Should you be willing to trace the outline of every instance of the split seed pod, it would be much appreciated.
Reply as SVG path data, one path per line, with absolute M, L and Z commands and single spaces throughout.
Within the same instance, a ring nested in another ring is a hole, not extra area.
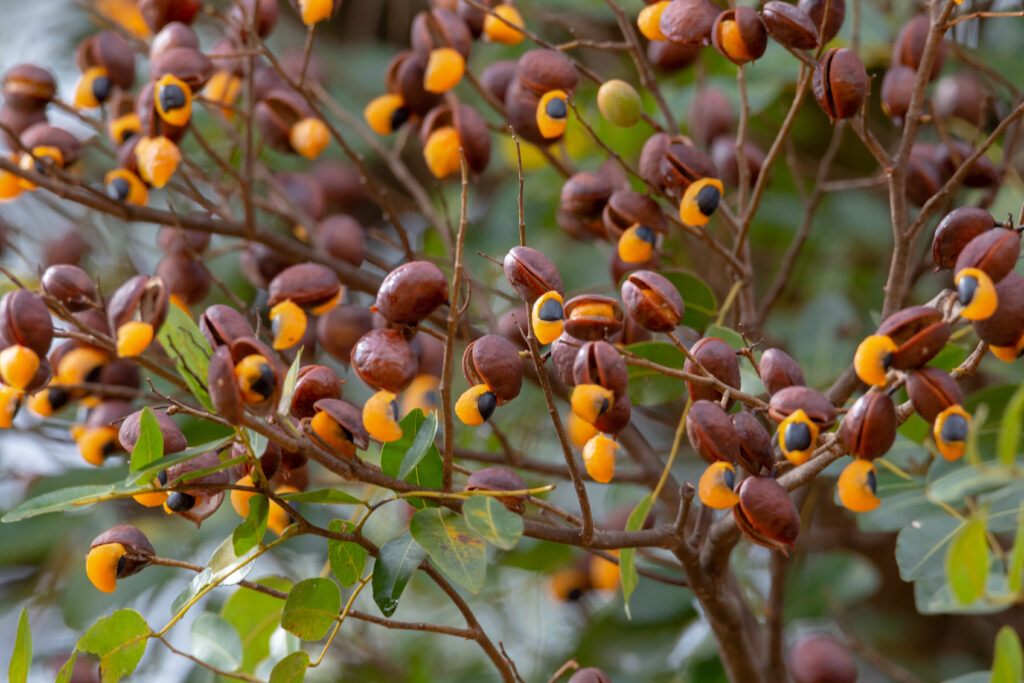
M 787 547 L 792 548 L 800 530 L 800 516 L 788 493 L 775 479 L 765 476 L 749 476 L 741 482 L 737 491 L 740 497 L 739 504 L 733 508 L 734 517 L 738 527 L 754 543 L 787 553 Z
M 844 48 L 832 48 L 822 57 L 814 71 L 812 85 L 815 97 L 819 105 L 833 123 L 840 119 L 852 117 L 859 111 L 866 95 L 867 85 L 867 75 L 860 57 L 852 50 Z
M 923 366 L 943 349 L 951 334 L 951 326 L 942 319 L 942 314 L 934 308 L 922 306 L 915 306 L 903 309 L 886 318 L 879 327 L 876 334 L 887 336 L 894 342 L 895 347 L 889 360 L 889 366 L 901 370 L 912 370 Z
M 737 462 L 740 452 L 740 440 L 732 422 L 725 410 L 716 402 L 705 400 L 697 400 L 691 405 L 686 418 L 686 428 L 687 436 L 693 449 L 709 464 L 718 461 Z
M 795 49 L 802 49 L 809 50 L 818 47 L 818 28 L 807 14 L 800 8 L 789 3 L 778 0 L 770 0 L 762 6 L 761 15 L 770 36 L 783 46 Z
M 710 373 L 726 385 L 738 390 L 741 386 L 739 366 L 735 351 L 724 341 L 715 337 L 708 337 L 700 340 L 691 347 L 691 354 Z M 719 389 L 709 384 L 687 381 L 686 386 L 691 398 L 696 402 L 702 399 L 713 401 L 720 401 L 723 394 Z M 700 376 L 701 372 L 695 364 L 688 359 L 684 365 L 684 371 Z
M 951 406 L 962 404 L 962 395 L 956 381 L 951 378 L 948 373 L 938 368 L 926 367 L 909 374 L 906 381 L 906 387 L 908 395 L 916 412 L 929 423 L 933 422 L 939 414 Z
M 673 330 L 681 323 L 685 308 L 683 299 L 675 285 L 665 277 L 653 271 L 641 270 L 630 274 L 622 285 L 621 294 L 627 313 L 643 328 L 653 332 L 668 332 Z
M 122 357 L 138 356 L 149 347 L 166 316 L 170 296 L 163 278 L 138 275 L 127 281 L 115 291 L 107 306 L 110 329 L 116 337 L 118 355 Z
M 91 542 L 86 561 L 87 576 L 96 588 L 107 593 L 114 592 L 117 579 L 128 577 L 140 571 L 151 563 L 156 553 L 150 541 L 140 530 L 131 525 L 118 525 L 102 533 Z
M 769 404 L 769 416 L 775 421 L 780 423 L 797 410 L 803 410 L 809 419 L 815 423 L 820 429 L 827 429 L 833 425 L 838 415 L 836 408 L 820 391 L 804 386 L 792 386 L 781 390 L 772 395 Z
M 847 451 L 854 457 L 873 460 L 887 453 L 895 441 L 897 431 L 897 420 L 895 408 L 892 400 L 886 392 L 871 391 L 859 398 L 853 405 L 840 426 L 839 435 Z
M 339 453 L 342 457 L 351 458 L 355 457 L 356 449 L 366 449 L 369 444 L 369 437 L 363 425 L 361 410 L 341 399 L 326 398 L 318 401 L 314 406 L 315 414 L 308 422 L 308 427 L 317 438 L 330 449 Z
M 672 0 L 668 6 L 663 10 L 659 23 L 660 30 L 668 41 L 679 44 L 705 46 L 711 43 L 712 28 L 720 12 L 720 8 L 709 0 Z
M 771 471 L 774 465 L 774 458 L 771 435 L 760 421 L 751 413 L 745 410 L 733 414 L 730 418 L 739 440 L 740 449 L 736 460 L 751 474 L 760 474 L 762 470 Z
M 583 294 L 570 299 L 564 306 L 565 321 L 564 326 L 566 332 L 577 339 L 584 341 L 594 341 L 608 337 L 621 330 L 623 314 L 619 303 L 614 299 L 598 295 Z
M 399 394 L 417 375 L 418 363 L 408 343 L 400 332 L 389 329 L 371 330 L 357 341 L 351 352 L 351 364 L 357 375 L 369 386 Z
M 470 385 L 486 384 L 495 395 L 499 405 L 512 400 L 519 395 L 522 386 L 523 364 L 517 348 L 505 338 L 498 335 L 488 334 L 479 338 L 468 345 L 463 355 L 462 364 L 464 376 Z
M 628 386 L 628 372 L 624 359 L 612 344 L 603 340 L 587 342 L 582 345 L 576 355 L 573 365 L 573 377 L 575 385 L 588 384 L 595 384 L 613 392 L 616 401 L 626 394 Z
M 519 296 L 530 305 L 546 292 L 554 290 L 560 294 L 564 294 L 561 276 L 556 265 L 545 255 L 532 247 L 518 246 L 511 248 L 504 258 L 503 265 L 506 277 L 512 287 Z
M 717 51 L 735 64 L 739 65 L 759 59 L 764 53 L 767 46 L 767 34 L 765 25 L 760 15 L 749 7 L 742 6 L 735 9 L 723 11 L 716 19 L 712 27 L 711 34 L 712 43 Z

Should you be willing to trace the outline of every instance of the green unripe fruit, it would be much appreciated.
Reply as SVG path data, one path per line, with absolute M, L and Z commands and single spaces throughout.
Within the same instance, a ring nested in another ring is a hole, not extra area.
M 599 89 L 597 96 L 598 107 L 604 118 L 614 125 L 622 127 L 632 127 L 640 120 L 641 112 L 641 100 L 639 95 L 633 87 L 625 81 L 615 79 L 604 82 Z

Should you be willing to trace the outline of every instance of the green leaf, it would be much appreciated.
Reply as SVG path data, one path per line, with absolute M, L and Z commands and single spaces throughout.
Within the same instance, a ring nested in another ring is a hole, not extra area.
M 84 633 L 78 642 L 76 649 L 94 654 L 99 657 L 102 683 L 113 683 L 132 673 L 145 651 L 151 631 L 143 617 L 136 611 L 128 609 L 121 609 L 109 616 L 100 619 Z
M 287 372 L 283 383 L 277 411 L 281 415 L 286 416 L 290 416 L 292 399 L 297 381 L 302 357 L 303 348 L 301 346 L 296 354 L 294 359 Z
M 138 440 L 132 451 L 130 461 L 130 471 L 134 472 L 145 467 L 162 458 L 164 445 L 160 426 L 151 409 L 147 406 L 142 409 L 140 420 L 140 428 Z
M 335 489 L 318 489 L 320 490 L 281 494 L 278 496 L 287 501 L 306 503 L 331 504 L 355 504 L 364 505 L 363 501 L 345 492 Z
M 108 500 L 127 497 L 142 490 L 139 486 L 112 483 L 107 484 L 75 486 L 46 493 L 24 502 L 5 514 L 0 521 L 10 523 L 49 513 L 62 512 Z
M 404 457 L 397 478 L 404 479 L 416 468 L 434 444 L 434 439 L 438 424 L 436 411 L 431 411 L 417 431 L 412 443 Z
M 414 539 L 423 547 L 434 564 L 454 582 L 475 594 L 483 587 L 487 571 L 486 546 L 483 540 L 477 536 L 462 517 L 454 511 L 446 508 L 434 507 L 416 512 L 410 522 L 410 531 Z
M 293 587 L 289 593 L 281 617 L 281 627 L 304 640 L 311 641 L 319 640 L 326 636 L 341 608 L 341 594 L 337 584 L 333 580 L 325 578 L 312 578 L 300 582 Z
M 1011 626 L 1003 626 L 997 634 L 995 642 L 995 649 L 991 679 L 991 683 L 1019 683 L 1024 677 L 1024 652 L 1018 635 Z
M 225 586 L 235 585 L 244 579 L 252 569 L 252 558 L 258 549 L 254 547 L 240 556 L 234 552 L 234 541 L 233 536 L 225 539 L 213 553 L 206 567 L 193 577 L 188 587 L 179 594 L 171 604 L 171 615 L 176 614 L 182 610 L 189 601 L 213 584 Z
M 73 675 L 78 652 L 76 648 L 71 654 L 69 658 L 60 669 L 55 679 L 54 683 L 70 683 L 72 675 Z
M 233 548 L 236 556 L 242 556 L 261 542 L 267 526 L 269 505 L 267 498 L 261 494 L 254 494 L 249 499 L 249 509 L 246 518 L 234 531 L 232 535 Z
M 636 565 L 635 548 L 622 548 L 619 554 L 619 561 L 625 613 L 631 618 L 629 603 L 630 597 L 636 587 L 638 580 Z M 625 531 L 636 531 L 642 527 L 647 517 L 653 502 L 651 494 L 647 494 L 640 501 L 631 513 L 626 524 Z
M 628 364 L 629 397 L 635 405 L 658 405 L 685 395 L 686 389 L 684 380 L 674 377 L 669 377 L 654 369 Z M 672 344 L 664 342 L 639 342 L 627 346 L 626 350 L 667 368 L 682 369 L 686 360 L 685 355 Z
M 147 484 L 157 477 L 160 472 L 174 466 L 188 461 L 211 450 L 216 450 L 235 437 L 231 436 L 203 443 L 171 456 L 165 456 L 136 472 L 131 472 L 126 481 L 127 485 L 140 484 Z
M 947 551 L 945 565 L 948 584 L 953 595 L 961 604 L 970 604 L 984 595 L 989 561 L 989 550 L 986 537 L 985 522 L 983 518 L 976 518 L 967 522 L 952 541 Z
M 242 670 L 252 673 L 257 664 L 269 655 L 270 638 L 279 623 L 285 600 L 241 586 L 225 602 L 220 615 L 228 622 L 233 625 L 240 635 L 243 648 Z M 281 577 L 271 576 L 260 579 L 255 583 L 286 593 L 291 589 L 291 582 Z
M 301 683 L 304 679 L 306 671 L 310 663 L 309 655 L 303 651 L 297 651 L 288 655 L 276 664 L 272 670 L 269 679 L 269 683 Z
M 476 496 L 465 501 L 462 510 L 465 521 L 470 528 L 485 540 L 502 549 L 509 550 L 514 547 L 522 535 L 524 527 L 522 517 L 511 511 L 501 502 L 492 496 Z
M 426 555 L 425 551 L 408 532 L 381 547 L 375 565 L 372 579 L 373 597 L 383 615 L 388 618 L 395 612 L 401 595 L 411 577 Z
M 681 270 L 660 270 L 659 273 L 671 281 L 679 291 L 685 303 L 685 310 L 681 324 L 699 331 L 703 329 L 714 320 L 717 309 L 717 305 L 713 291 L 706 283 L 694 274 Z
M 737 332 L 729 328 L 712 324 L 703 333 L 702 337 L 716 337 L 724 341 L 732 348 L 737 350 L 743 348 L 745 344 L 741 335 Z
M 1024 417 L 1024 383 L 1022 383 L 1013 394 L 1004 411 L 999 432 L 997 436 L 997 452 L 999 462 L 1005 465 L 1012 465 L 1018 453 L 1019 440 L 1021 429 L 1021 422 Z
M 421 410 L 415 409 L 400 422 L 404 435 L 396 441 L 384 444 L 381 453 L 381 469 L 389 476 L 398 478 L 423 488 L 439 489 L 442 483 L 443 465 L 440 454 L 433 442 L 432 434 L 424 453 L 417 458 L 415 466 L 404 476 L 398 476 L 404 468 L 405 458 L 417 455 L 411 452 L 419 434 L 427 419 Z M 418 498 L 410 498 L 406 500 L 413 506 L 420 509 L 437 504 Z M 436 418 L 432 415 L 436 432 Z
M 328 557 L 333 574 L 340 584 L 344 587 L 352 587 L 360 578 L 365 568 L 367 557 L 367 549 L 355 542 L 328 539 Z M 329 523 L 328 530 L 341 533 L 353 531 L 354 526 L 350 521 L 335 519 Z
M 1014 543 L 1012 549 L 1009 560 L 1009 564 L 1007 577 L 1009 589 L 1013 592 L 1020 592 L 1022 588 L 1022 582 L 1024 571 L 1024 502 L 1023 500 L 1016 520 L 1017 526 Z
M 208 373 L 209 360 L 212 355 L 212 350 L 196 324 L 187 314 L 176 306 L 167 306 L 167 316 L 157 335 L 157 339 L 167 352 L 175 361 L 177 372 L 193 394 L 209 411 L 214 409 L 205 385 Z
M 211 666 L 228 671 L 235 671 L 241 666 L 243 657 L 243 647 L 239 633 L 233 625 L 215 613 L 203 612 L 194 620 L 191 630 L 191 652 L 194 657 Z
M 14 647 L 8 670 L 10 683 L 25 683 L 30 668 L 32 656 L 32 642 L 31 631 L 28 618 L 27 608 L 23 607 L 19 620 Z

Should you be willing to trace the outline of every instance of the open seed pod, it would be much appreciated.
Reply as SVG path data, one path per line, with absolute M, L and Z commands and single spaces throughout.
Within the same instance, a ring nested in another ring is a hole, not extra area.
M 505 338 L 498 335 L 487 334 L 470 343 L 463 354 L 462 365 L 464 375 L 470 386 L 486 384 L 495 395 L 499 405 L 513 399 L 519 395 L 522 386 L 523 364 L 517 348 Z
M 304 263 L 288 267 L 281 272 L 270 282 L 268 290 L 269 296 L 268 305 L 273 306 L 287 300 L 305 309 L 314 309 L 331 303 L 340 295 L 342 287 L 336 273 L 331 269 L 321 264 L 311 263 Z
M 604 340 L 586 342 L 577 351 L 573 364 L 573 376 L 574 384 L 595 384 L 603 387 L 613 392 L 616 401 L 626 394 L 628 382 L 628 373 L 624 359 L 612 344 Z
M 448 282 L 440 268 L 432 263 L 424 261 L 413 261 L 402 265 L 390 272 L 385 278 L 378 290 L 376 302 L 372 309 L 380 314 L 386 320 L 397 325 L 415 325 L 426 318 L 441 305 L 448 303 Z
M 721 12 L 716 19 L 711 30 L 712 43 L 717 51 L 735 64 L 739 65 L 759 59 L 765 52 L 767 45 L 767 31 L 760 15 L 749 7 L 742 6 Z
M 951 326 L 942 319 L 942 314 L 934 308 L 922 306 L 915 306 L 903 309 L 891 315 L 879 326 L 877 334 L 890 337 L 896 343 L 896 348 L 893 352 L 888 366 L 903 370 L 915 369 L 924 365 L 943 349 L 951 334 Z
M 777 422 L 781 422 L 791 414 L 798 410 L 803 410 L 809 419 L 822 429 L 826 429 L 833 425 L 838 415 L 837 410 L 821 392 L 805 386 L 791 386 L 780 390 L 772 395 L 769 404 L 769 416 Z
M 521 491 L 529 488 L 521 477 L 511 469 L 500 467 L 489 467 L 477 470 L 470 474 L 464 487 L 464 491 Z M 525 504 L 527 497 L 524 493 L 508 496 L 500 496 L 496 499 L 502 503 L 511 511 L 521 515 L 525 512 Z
M 610 409 L 599 416 L 592 425 L 599 431 L 606 434 L 616 434 L 630 424 L 631 416 L 631 402 L 628 393 L 624 393 L 616 399 Z
M 673 43 L 689 45 L 708 46 L 711 42 L 712 28 L 721 10 L 718 6 L 708 0 L 672 0 L 662 13 L 660 20 L 660 30 L 667 40 Z
M 400 332 L 390 329 L 371 330 L 358 340 L 351 352 L 351 364 L 357 375 L 369 386 L 398 394 L 415 378 L 418 368 L 416 358 L 404 336 Z
M 207 385 L 212 404 L 216 413 L 227 420 L 232 424 L 238 426 L 243 423 L 244 404 L 240 390 L 234 374 L 234 363 L 231 356 L 231 350 L 229 345 L 225 344 L 215 347 L 209 363 L 208 370 Z
M 16 110 L 26 113 L 33 112 L 41 112 L 45 121 L 45 107 L 52 101 L 57 88 L 55 79 L 50 71 L 33 64 L 19 64 L 8 69 L 3 78 L 3 86 L 4 108 Z
M 155 410 L 151 412 L 156 419 L 163 439 L 163 454 L 171 454 L 183 451 L 188 447 L 186 439 L 179 426 L 165 411 Z M 141 426 L 142 410 L 129 414 L 122 422 L 119 429 L 118 438 L 123 447 L 129 452 L 133 450 L 141 435 Z
M 755 476 L 748 477 L 741 482 L 737 491 L 740 497 L 740 503 L 733 508 L 734 517 L 738 527 L 754 543 L 773 549 L 780 550 L 787 554 L 786 548 L 792 548 L 800 530 L 800 516 L 787 491 L 774 479 L 768 476 Z
M 79 45 L 76 52 L 77 65 L 83 73 L 94 67 L 99 67 L 105 70 L 106 75 L 114 85 L 124 90 L 131 89 L 135 79 L 135 55 L 130 44 L 116 32 L 104 30 L 96 33 L 83 40 Z
M 110 594 L 115 591 L 117 580 L 135 574 L 150 564 L 155 555 L 155 550 L 146 536 L 138 529 L 131 525 L 118 525 L 102 533 L 91 542 L 89 552 L 86 558 L 86 571 L 89 579 L 97 589 Z
M 321 365 L 310 365 L 302 368 L 299 372 L 291 403 L 291 415 L 297 419 L 312 418 L 315 414 L 315 405 L 319 400 L 327 398 L 336 399 L 342 398 L 344 380 L 340 380 L 333 369 Z
M 906 381 L 906 389 L 914 408 L 923 419 L 930 423 L 942 412 L 951 406 L 961 404 L 963 399 L 962 395 L 956 381 L 940 368 L 926 367 L 909 374 Z
M 420 135 L 425 145 L 425 152 L 434 133 L 447 128 L 453 128 L 457 133 L 470 172 L 478 174 L 487 169 L 491 152 L 490 134 L 485 121 L 475 109 L 467 105 L 460 104 L 457 106 L 439 105 L 431 109 L 424 117 L 420 131 Z M 458 166 L 458 150 L 446 150 L 449 154 L 454 153 L 456 169 Z
M 18 145 L 18 140 L 26 130 L 34 125 L 47 122 L 45 107 L 27 111 L 11 107 L 4 104 L 0 109 L 0 122 L 8 128 L 0 131 L 0 139 L 10 149 L 16 149 Z
M 566 331 L 552 343 L 550 349 L 553 368 L 561 381 L 568 387 L 575 387 L 574 370 L 575 359 L 581 346 L 582 342 L 571 336 Z
M 824 30 L 820 44 L 827 44 L 837 35 L 843 23 L 845 16 L 845 0 L 800 0 L 797 4 L 797 8 L 803 11 L 811 19 L 816 35 L 824 22 Z M 826 9 L 828 13 L 826 19 Z
M 56 148 L 60 151 L 62 159 L 59 167 L 66 168 L 71 166 L 78 160 L 81 149 L 81 143 L 74 135 L 63 129 L 44 123 L 38 123 L 26 129 L 22 135 L 22 142 L 27 149 L 32 150 L 42 147 Z
M 848 453 L 854 457 L 873 460 L 887 453 L 895 441 L 897 430 L 897 419 L 895 407 L 891 398 L 886 392 L 872 391 L 858 398 L 840 425 L 839 434 Z
M 983 209 L 971 206 L 956 208 L 946 215 L 935 229 L 932 246 L 932 255 L 936 270 L 952 269 L 964 248 L 976 237 L 994 228 L 995 220 L 989 212 Z
M 692 145 L 681 142 L 673 142 L 668 146 L 659 162 L 660 183 L 670 195 L 680 198 L 690 184 L 704 178 L 719 178 L 719 171 L 710 156 Z
M 564 329 L 571 336 L 582 341 L 594 341 L 606 338 L 621 330 L 623 314 L 618 301 L 609 297 L 589 294 L 583 294 L 572 298 L 563 307 L 565 318 Z
M 809 50 L 818 47 L 818 27 L 804 10 L 787 2 L 776 0 L 770 0 L 762 6 L 761 15 L 768 32 L 774 40 L 784 46 L 794 49 L 804 49 Z
M 978 235 L 965 245 L 955 263 L 954 272 L 958 272 L 966 268 L 976 268 L 987 274 L 994 284 L 998 284 L 1014 267 L 1020 254 L 1021 236 L 1015 230 L 993 229 Z
M 316 438 L 330 449 L 339 453 L 342 457 L 353 458 L 357 449 L 366 449 L 369 444 L 369 437 L 363 425 L 361 410 L 346 401 L 332 398 L 323 398 L 314 404 L 315 415 L 307 422 L 303 420 L 304 427 Z
M 373 329 L 373 316 L 367 307 L 353 304 L 341 304 L 324 313 L 317 322 L 317 339 L 319 346 L 337 360 L 347 366 L 350 361 L 351 352 L 358 340 Z
M 546 137 L 541 133 L 537 123 L 537 110 L 540 103 L 540 97 L 521 85 L 518 79 L 514 79 L 509 85 L 504 100 L 506 118 L 518 136 L 530 143 L 545 147 L 560 140 L 562 136 Z
M 238 339 L 255 335 L 253 328 L 243 314 L 232 307 L 222 304 L 215 304 L 208 307 L 199 319 L 199 328 L 210 345 L 215 348 L 221 345 L 229 345 Z
M 719 460 L 734 463 L 740 458 L 740 443 L 738 434 L 729 416 L 717 402 L 706 400 L 697 400 L 691 405 L 686 417 L 686 433 L 692 447 L 706 462 L 713 463 Z
M 212 283 L 212 279 L 208 270 L 198 260 L 180 255 L 172 255 L 166 257 L 159 262 L 155 270 L 156 275 L 164 280 L 167 286 L 169 294 L 187 306 L 200 302 L 209 292 Z
M 155 276 L 138 275 L 131 278 L 115 291 L 108 303 L 107 309 L 110 328 L 116 337 L 119 356 L 135 356 L 141 354 L 155 337 L 166 316 L 169 299 L 169 292 L 163 279 Z
M 518 59 L 516 77 L 520 86 L 527 91 L 539 97 L 552 90 L 562 90 L 569 94 L 573 93 L 578 83 L 578 75 L 576 70 L 564 55 L 557 51 L 546 49 L 535 49 L 526 52 Z
M 652 198 L 646 195 L 629 190 L 620 190 L 612 193 L 603 209 L 602 217 L 608 235 L 612 238 L 616 238 L 624 231 L 637 224 L 649 227 L 656 233 L 663 234 L 667 232 L 668 224 L 658 203 Z
M 387 92 L 401 96 L 404 106 L 408 108 L 410 113 L 417 116 L 424 116 L 428 111 L 442 102 L 443 98 L 441 94 L 431 93 L 424 89 L 424 80 L 428 59 L 427 55 L 410 50 L 406 50 L 395 55 L 388 66 L 385 81 Z
M 434 49 L 448 47 L 455 49 L 465 59 L 469 58 L 472 41 L 472 36 L 466 23 L 454 13 L 446 9 L 436 7 L 427 12 L 420 12 L 414 17 L 410 30 L 410 44 L 413 50 L 428 54 Z
M 43 292 L 58 299 L 69 310 L 73 312 L 84 310 L 96 303 L 96 292 L 95 285 L 88 273 L 75 265 L 54 265 L 46 269 L 43 274 L 40 286 Z
M 700 340 L 694 344 L 690 350 L 693 357 L 703 365 L 706 370 L 725 384 L 738 390 L 741 386 L 741 380 L 738 361 L 734 350 L 724 341 L 715 337 L 708 337 Z M 687 390 L 694 402 L 701 400 L 720 401 L 723 393 L 713 386 L 695 382 L 686 382 Z M 688 358 L 684 365 L 684 371 L 694 374 L 702 374 L 697 367 Z
M 919 69 L 930 30 L 931 19 L 927 14 L 921 14 L 914 17 L 902 27 L 893 45 L 892 64 L 902 64 L 916 71 Z M 946 50 L 945 41 L 941 40 L 929 74 L 929 80 L 934 80 L 942 70 Z
M 752 474 L 760 474 L 762 470 L 771 471 L 774 465 L 774 456 L 771 436 L 763 424 L 750 412 L 743 410 L 732 415 L 731 420 L 739 441 L 739 451 L 737 455 L 737 461 Z
M 509 250 L 503 261 L 503 266 L 506 277 L 517 294 L 530 305 L 549 290 L 564 294 L 560 273 L 552 260 L 539 251 L 530 247 L 516 246 Z
M 768 348 L 762 355 L 759 366 L 762 381 L 769 394 L 773 394 L 784 388 L 792 386 L 803 386 L 805 382 L 803 373 L 798 363 L 788 354 L 777 348 Z
M 29 290 L 17 289 L 6 294 L 0 301 L 0 339 L 4 346 L 19 345 L 32 349 L 41 359 L 49 350 L 53 335 L 52 321 L 48 309 L 40 296 Z
M 1024 347 L 1022 340 L 1024 336 L 1024 278 L 1015 272 L 1010 272 L 994 287 L 998 303 L 992 315 L 985 319 L 973 321 L 972 325 L 979 339 L 989 344 L 994 354 L 1002 360 L 1009 362 L 1017 358 Z
M 866 96 L 867 86 L 867 75 L 863 64 L 856 52 L 846 48 L 834 48 L 825 53 L 816 67 L 813 75 L 812 88 L 819 105 L 833 123 L 840 119 L 853 117 L 860 109 Z
M 647 270 L 640 270 L 630 274 L 623 283 L 621 293 L 625 308 L 629 316 L 645 329 L 654 332 L 666 332 L 674 330 L 680 323 L 685 310 L 684 302 L 677 288 L 665 277 L 655 272 Z
M 216 489 L 204 488 L 204 485 L 226 485 L 230 483 L 230 476 L 227 469 L 221 469 L 181 483 L 180 489 L 170 493 L 164 505 L 166 509 L 195 523 L 197 527 L 218 509 L 225 496 L 224 489 Z M 217 451 L 209 451 L 185 462 L 167 468 L 167 482 L 164 488 L 176 488 L 179 479 L 189 473 L 218 466 L 221 462 Z

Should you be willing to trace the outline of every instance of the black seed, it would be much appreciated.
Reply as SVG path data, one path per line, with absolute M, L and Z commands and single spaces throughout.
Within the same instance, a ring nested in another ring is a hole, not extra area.
M 390 123 L 392 131 L 396 130 L 404 124 L 410 118 L 410 110 L 406 107 L 403 106 L 396 109 L 392 114 Z
M 47 171 L 47 167 L 44 159 L 49 157 L 41 157 L 35 159 L 33 166 L 35 172 L 44 175 Z
M 389 403 L 389 407 L 391 411 L 393 418 L 397 422 L 399 419 L 399 413 L 397 401 L 393 400 Z
M 698 208 L 704 216 L 710 216 L 716 209 L 719 203 L 721 195 L 717 187 L 711 184 L 707 184 L 698 191 L 697 196 L 697 202 Z
M 894 357 L 894 353 L 890 352 L 883 357 L 882 362 L 883 367 L 887 370 L 891 367 Z
M 159 95 L 160 103 L 161 107 L 165 113 L 184 107 L 187 103 L 187 98 L 183 89 L 179 86 L 175 84 L 168 84 L 161 87 Z
M 112 90 L 112 83 L 109 77 L 102 76 L 95 79 L 92 84 L 92 92 L 96 100 L 101 103 L 105 102 L 110 97 Z
M 548 322 L 552 322 L 564 320 L 564 313 L 562 303 L 554 298 L 549 298 L 541 305 L 538 311 L 538 317 L 541 321 Z
M 196 504 L 196 497 L 183 492 L 177 491 L 169 495 L 166 502 L 167 507 L 174 512 L 181 512 L 191 510 Z
M 115 439 L 111 439 L 105 443 L 101 450 L 102 455 L 105 458 L 115 453 L 118 449 L 117 443 Z
M 654 245 L 656 240 L 656 233 L 651 227 L 644 225 L 639 225 L 635 232 L 636 236 L 641 240 L 650 244 Z
M 598 412 L 598 416 L 604 414 L 610 407 L 610 403 L 607 398 L 603 398 L 602 401 L 601 406 Z
M 122 555 L 118 560 L 116 571 L 116 576 L 120 577 L 122 576 L 126 566 L 126 556 Z
M 812 445 L 811 432 L 807 424 L 800 422 L 794 422 L 787 425 L 784 435 L 784 442 L 787 450 L 791 452 L 796 451 L 803 451 L 807 449 Z
M 107 187 L 107 195 L 112 198 L 121 201 L 126 200 L 129 195 L 131 188 L 130 182 L 123 178 L 119 177 L 112 180 Z
M 343 426 L 339 424 L 339 428 L 343 434 L 346 440 L 350 442 L 354 441 L 352 432 Z
M 87 383 L 98 383 L 101 374 L 104 366 L 98 365 L 93 368 L 84 376 L 83 381 Z
M 877 488 L 876 475 L 873 470 L 869 470 L 867 475 L 866 482 L 868 487 L 873 494 L 877 494 Z
M 579 588 L 572 588 L 568 593 L 566 597 L 568 601 L 572 601 L 573 602 L 577 601 L 583 597 L 584 593 L 583 589 Z
M 429 404 L 434 405 L 438 405 L 440 402 L 440 398 L 438 392 L 433 390 L 425 393 L 424 397 L 424 401 Z
M 69 393 L 61 389 L 53 388 L 48 390 L 48 399 L 51 410 L 55 412 L 67 404 L 70 399 Z
M 125 127 L 120 132 L 120 138 L 119 142 L 123 143 L 128 140 L 133 136 L 137 134 L 139 131 L 135 129 L 130 127 Z
M 735 474 L 733 470 L 729 469 L 725 469 L 723 475 L 723 482 L 730 490 L 733 489 L 735 481 Z
M 567 118 L 567 105 L 565 100 L 559 97 L 555 97 L 548 100 L 545 106 L 545 113 L 551 118 L 559 120 Z
M 945 442 L 961 442 L 966 439 L 968 432 L 968 421 L 964 416 L 957 413 L 953 413 L 946 416 L 940 429 L 940 438 Z
M 488 420 L 496 408 L 497 402 L 495 394 L 491 392 L 484 392 L 477 400 L 477 407 L 479 412 L 485 421 Z
M 168 476 L 166 470 L 160 470 L 157 475 L 157 479 L 161 486 L 167 485 Z
M 973 276 L 965 276 L 960 278 L 957 284 L 957 291 L 959 302 L 966 307 L 973 299 L 979 284 L 977 278 Z
M 276 379 L 272 368 L 267 362 L 260 365 L 260 372 L 259 377 L 250 385 L 250 390 L 258 394 L 264 398 L 268 398 L 274 393 L 276 386 Z

